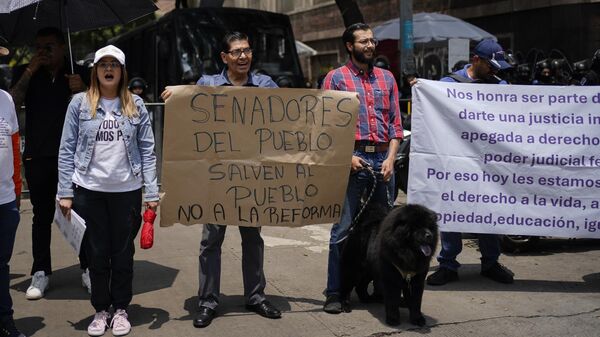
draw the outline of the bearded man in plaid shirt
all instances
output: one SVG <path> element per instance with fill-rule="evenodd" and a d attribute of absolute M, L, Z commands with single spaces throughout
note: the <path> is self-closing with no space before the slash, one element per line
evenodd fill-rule
<path fill-rule="evenodd" d="M 329 247 L 328 277 L 326 294 L 327 298 L 324 307 L 325 312 L 334 314 L 341 313 L 343 309 L 342 302 L 347 299 L 340 299 L 340 244 L 347 235 L 353 219 L 359 210 L 362 195 L 366 190 L 369 194 L 373 186 L 372 174 L 367 168 L 371 169 L 376 173 L 377 181 L 370 202 L 379 203 L 391 208 L 394 201 L 394 162 L 402 134 L 398 96 L 398 89 L 395 79 L 390 71 L 373 66 L 377 42 L 368 24 L 357 23 L 347 27 L 342 36 L 343 42 L 350 57 L 345 65 L 329 72 L 323 82 L 323 89 L 357 92 L 360 102 L 360 108 L 356 126 L 354 151 L 352 157 L 351 172 L 340 222 L 332 226 Z"/>

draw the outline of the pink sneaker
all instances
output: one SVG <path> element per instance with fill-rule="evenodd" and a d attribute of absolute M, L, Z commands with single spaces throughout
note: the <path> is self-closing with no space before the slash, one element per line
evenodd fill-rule
<path fill-rule="evenodd" d="M 102 336 L 105 332 L 108 327 L 108 319 L 110 318 L 110 314 L 106 311 L 102 311 L 96 313 L 93 320 L 88 327 L 87 331 L 90 336 Z"/>
<path fill-rule="evenodd" d="M 128 316 L 125 310 L 121 309 L 117 309 L 112 319 L 111 324 L 112 328 L 112 332 L 114 336 L 121 336 L 126 335 L 130 332 L 131 328 L 131 324 L 128 320 Z"/>

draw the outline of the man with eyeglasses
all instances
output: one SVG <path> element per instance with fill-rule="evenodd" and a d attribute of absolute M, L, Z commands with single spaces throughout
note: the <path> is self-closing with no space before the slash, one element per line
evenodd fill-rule
<path fill-rule="evenodd" d="M 341 218 L 339 222 L 333 225 L 330 235 L 326 299 L 323 309 L 326 313 L 337 314 L 348 310 L 348 298 L 342 298 L 340 269 L 341 247 L 354 218 L 359 211 L 362 195 L 375 189 L 369 203 L 378 203 L 389 209 L 393 206 L 394 168 L 394 161 L 402 135 L 397 84 L 391 72 L 387 70 L 373 66 L 377 42 L 368 24 L 356 23 L 346 28 L 342 37 L 345 48 L 350 58 L 345 65 L 329 72 L 323 82 L 323 89 L 334 90 L 352 91 L 358 94 L 360 105 L 355 134 L 355 142 L 351 165 L 351 171 Z M 371 168 L 377 176 L 377 183 L 373 184 Z"/>
<path fill-rule="evenodd" d="M 200 245 L 199 266 L 199 307 L 192 324 L 199 329 L 209 326 L 216 315 L 216 309 L 219 303 L 221 268 L 221 249 L 227 226 L 215 224 L 205 224 Z M 222 42 L 222 50 L 220 55 L 225 66 L 221 74 L 211 75 L 204 75 L 198 80 L 197 85 L 210 86 L 241 86 L 278 88 L 277 84 L 268 76 L 251 72 L 252 54 L 248 36 L 240 32 L 233 32 L 225 35 Z M 264 252 L 264 243 L 260 233 L 260 227 L 250 227 L 238 226 L 242 243 L 242 266 L 245 301 L 247 309 L 267 318 L 276 319 L 281 317 L 281 312 L 266 299 L 264 292 L 266 281 L 263 268 Z M 173 94 L 167 89 L 160 95 L 165 101 Z"/>
<path fill-rule="evenodd" d="M 445 82 L 478 83 L 507 84 L 508 83 L 495 75 L 500 70 L 512 67 L 505 61 L 503 48 L 495 41 L 487 39 L 477 44 L 473 52 L 471 63 L 466 65 L 461 69 L 450 75 L 440 80 Z M 427 284 L 436 286 L 459 280 L 457 269 L 461 266 L 456 259 L 462 250 L 462 233 L 454 232 L 440 232 L 441 250 L 437 259 L 439 263 L 438 269 L 427 278 Z M 477 234 L 481 255 L 481 275 L 497 282 L 508 284 L 514 281 L 512 272 L 498 262 L 500 254 L 500 245 L 499 236 L 495 234 Z"/>
<path fill-rule="evenodd" d="M 10 93 L 19 112 L 23 103 L 25 107 L 25 147 L 23 158 L 26 179 L 33 210 L 32 241 L 33 264 L 31 270 L 32 282 L 26 293 L 26 299 L 33 300 L 42 298 L 49 285 L 49 276 L 52 272 L 50 247 L 51 237 L 51 225 L 54 217 L 58 178 L 58 151 L 67 107 L 72 95 L 85 90 L 89 79 L 89 70 L 75 64 L 75 74 L 69 74 L 65 41 L 61 30 L 49 27 L 38 31 L 35 40 L 35 53 L 29 63 L 15 68 Z M 81 279 L 90 292 L 89 279 L 84 272 Z M 86 268 L 83 260 L 81 268 Z"/>

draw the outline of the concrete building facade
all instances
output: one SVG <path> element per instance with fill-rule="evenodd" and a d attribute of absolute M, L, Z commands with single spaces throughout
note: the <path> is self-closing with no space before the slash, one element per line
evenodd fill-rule
<path fill-rule="evenodd" d="M 474 24 L 496 36 L 504 47 L 520 53 L 525 57 L 534 48 L 540 50 L 547 56 L 555 49 L 563 54 L 572 62 L 591 57 L 596 49 L 600 48 L 600 0 L 420 0 L 414 0 L 413 5 L 413 12 L 439 12 L 454 16 Z M 226 0 L 223 5 L 228 6 L 252 8 L 289 14 L 296 39 L 304 42 L 318 51 L 318 54 L 302 61 L 305 76 L 314 80 L 321 74 L 345 61 L 347 57 L 340 40 L 344 27 L 342 17 L 334 0 Z M 400 0 L 356 0 L 366 21 L 373 26 L 399 16 Z"/>

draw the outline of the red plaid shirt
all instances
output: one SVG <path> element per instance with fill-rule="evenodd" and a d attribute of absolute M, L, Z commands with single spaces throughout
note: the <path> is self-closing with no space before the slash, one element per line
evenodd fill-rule
<path fill-rule="evenodd" d="M 375 66 L 369 74 L 363 74 L 361 70 L 350 61 L 345 65 L 329 72 L 323 82 L 323 89 L 357 92 L 359 97 L 360 106 L 355 135 L 355 140 L 363 140 L 381 143 L 386 143 L 395 138 L 402 139 L 402 125 L 401 127 L 397 84 L 391 72 Z"/>

